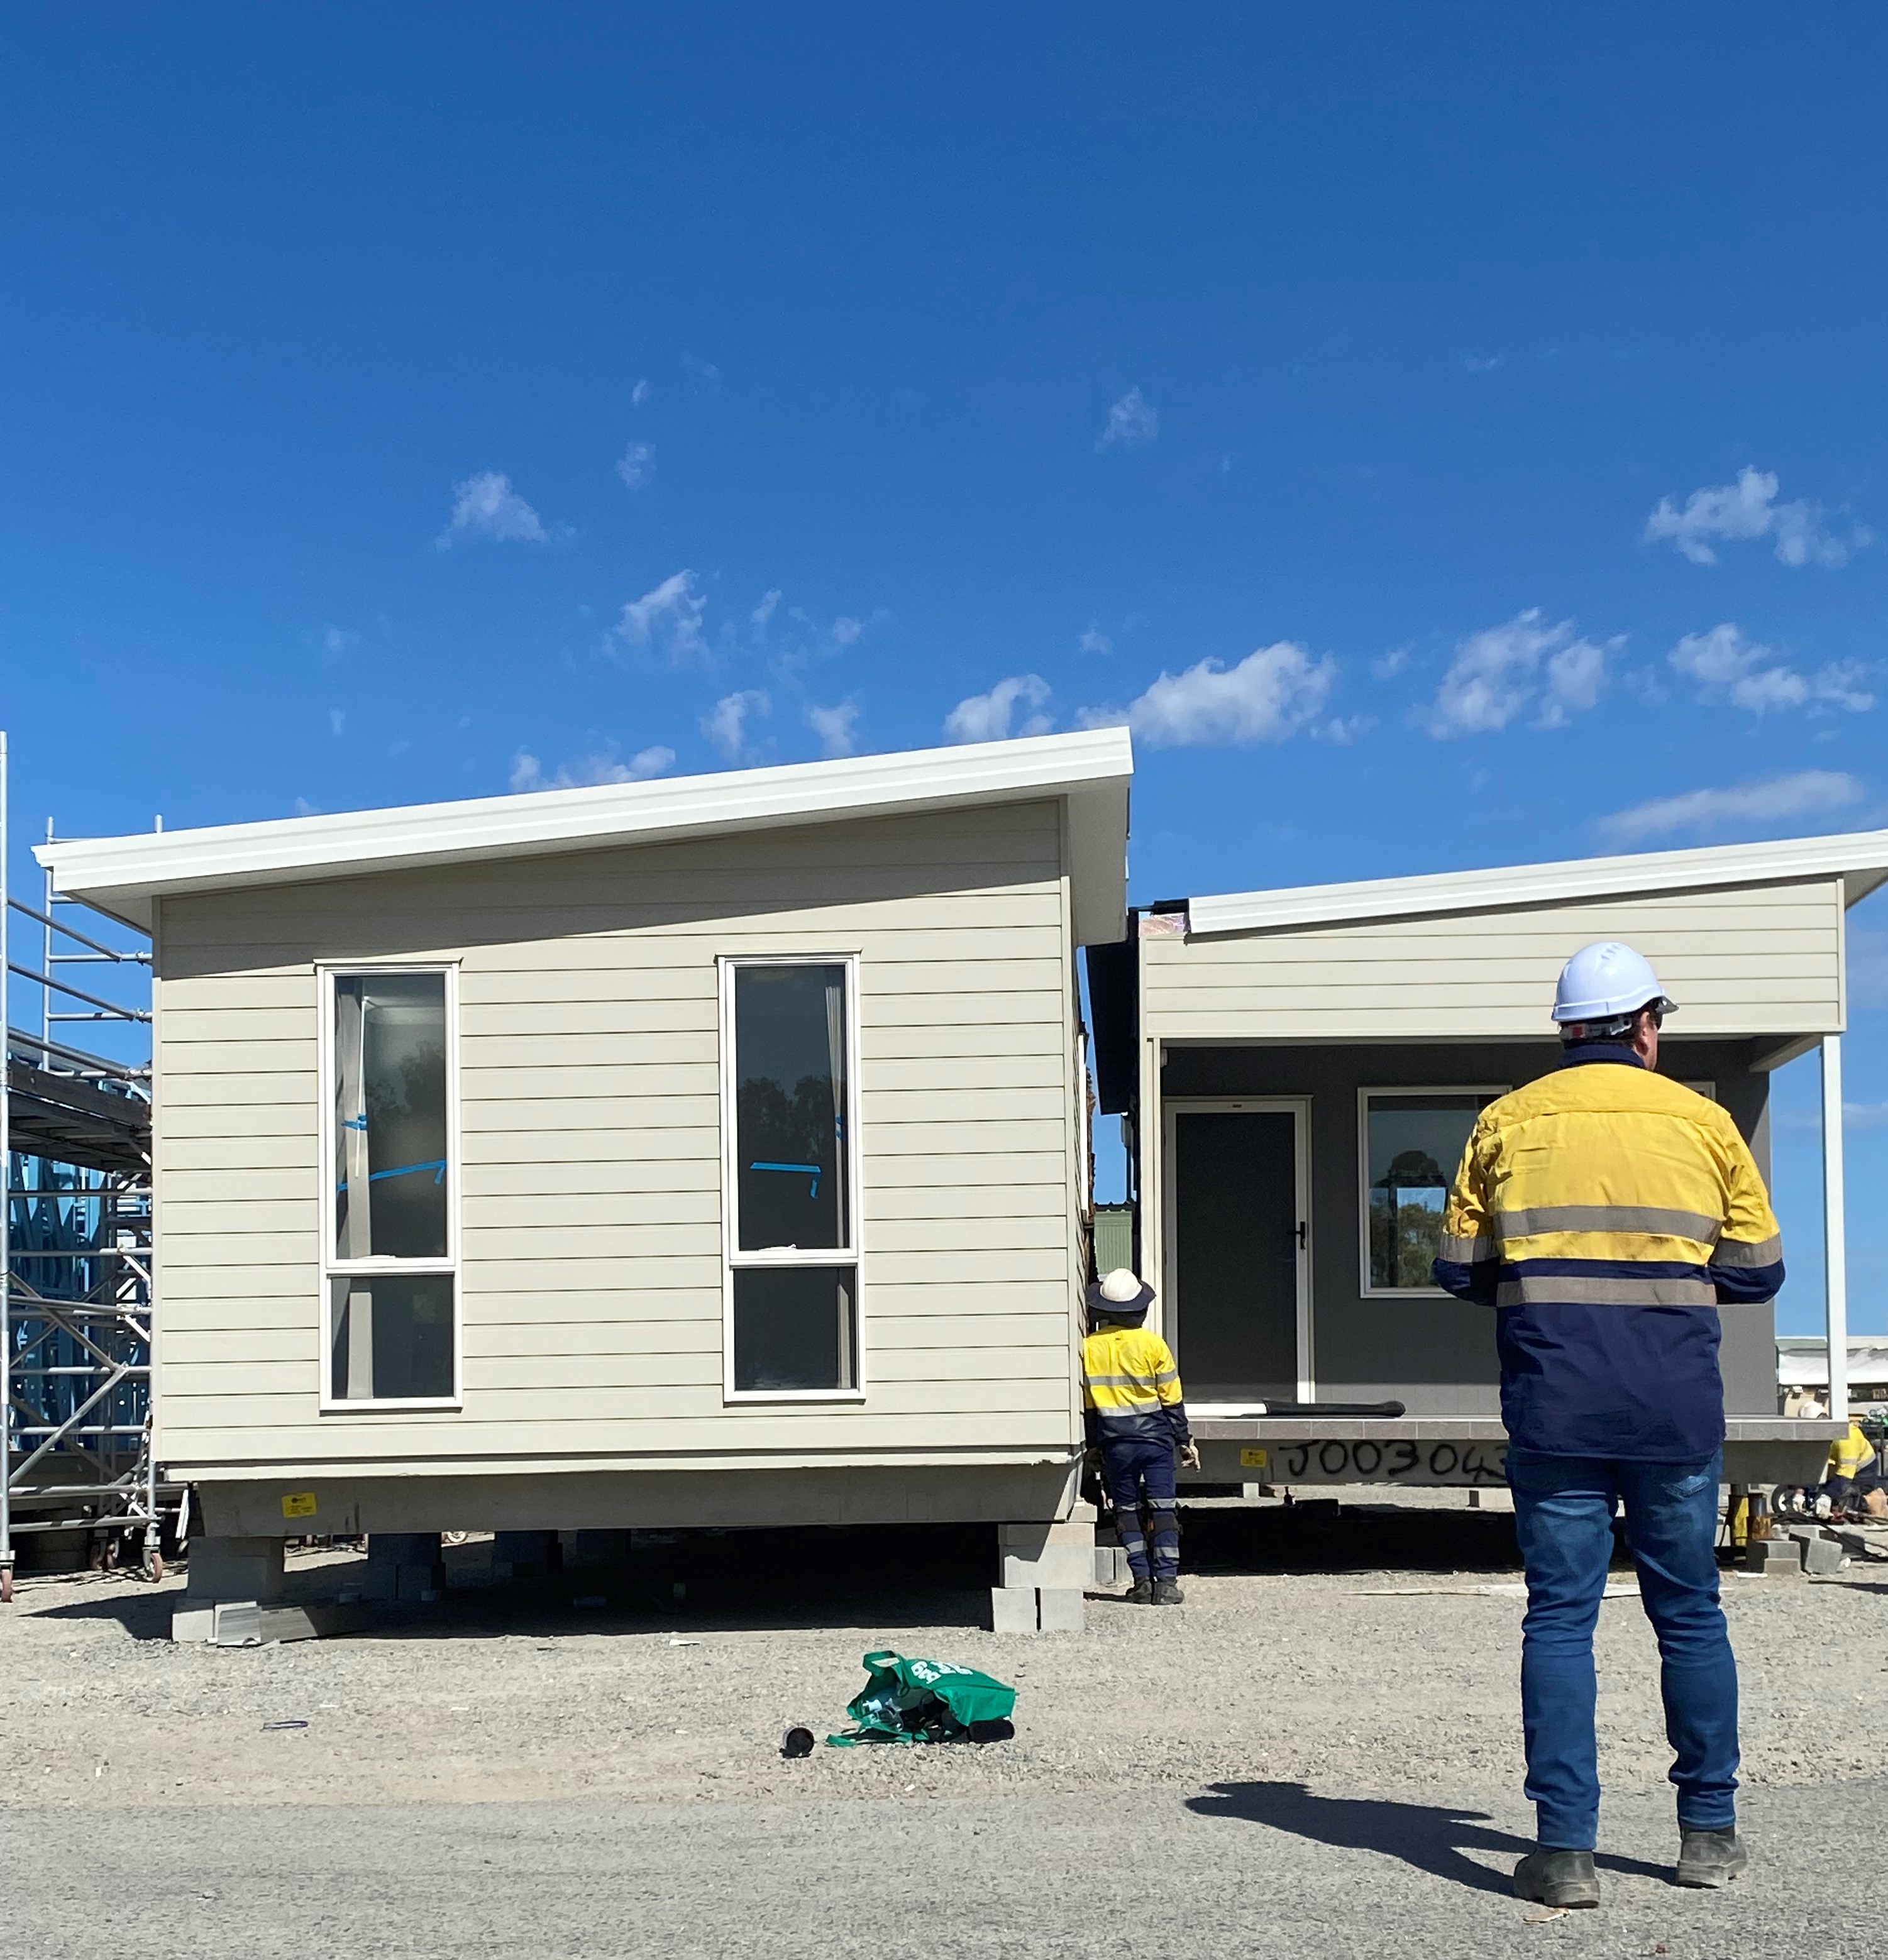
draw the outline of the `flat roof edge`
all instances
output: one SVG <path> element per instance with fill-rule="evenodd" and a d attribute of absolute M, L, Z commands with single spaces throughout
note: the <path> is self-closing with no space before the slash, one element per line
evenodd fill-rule
<path fill-rule="evenodd" d="M 1846 902 L 1851 905 L 1888 880 L 1888 829 L 1750 845 L 1711 847 L 1198 897 L 1189 902 L 1189 937 L 1531 906 L 1560 900 L 1620 896 L 1838 877 L 1845 880 Z"/>
<path fill-rule="evenodd" d="M 747 829 L 775 828 L 1061 796 L 1097 816 L 1119 799 L 1122 832 L 1133 759 L 1127 730 L 1112 729 L 691 777 L 92 839 L 58 840 L 33 848 L 60 891 L 145 925 L 152 900 L 165 896 L 618 845 L 669 842 Z"/>

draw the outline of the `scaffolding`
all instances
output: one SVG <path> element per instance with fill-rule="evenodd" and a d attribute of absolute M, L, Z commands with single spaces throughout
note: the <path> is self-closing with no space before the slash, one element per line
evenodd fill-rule
<path fill-rule="evenodd" d="M 0 1475 L 0 1603 L 11 1599 L 18 1541 L 33 1534 L 82 1534 L 92 1565 L 109 1568 L 134 1542 L 145 1576 L 162 1577 L 161 1533 L 183 1494 L 162 1478 L 153 1452 L 151 1387 L 153 1295 L 150 1007 L 126 992 L 148 998 L 149 947 L 120 943 L 130 929 L 54 892 L 49 873 L 39 907 L 15 896 L 10 882 L 7 743 L 0 734 L 0 998 L 6 1001 L 5 1066 L 0 1071 L 0 1375 L 4 1375 L 4 1474 Z M 16 1022 L 11 1007 L 22 992 L 37 1005 L 37 1030 Z M 89 1042 L 123 1052 L 107 1056 L 65 1036 L 74 1023 L 94 1026 Z M 21 938 L 37 940 L 40 963 L 29 966 L 18 949 Z"/>

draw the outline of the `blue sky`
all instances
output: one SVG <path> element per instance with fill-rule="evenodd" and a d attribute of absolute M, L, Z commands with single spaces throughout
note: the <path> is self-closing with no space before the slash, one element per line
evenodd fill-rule
<path fill-rule="evenodd" d="M 11 11 L 0 231 L 8 274 L 0 614 L 18 827 L 96 832 L 254 818 L 931 742 L 1125 714 L 1137 731 L 1137 898 L 1886 824 L 1882 213 L 1883 15 L 1871 7 L 1383 5 L 1150 17 L 1141 9 L 428 7 L 183 5 Z M 1888 1173 L 1888 899 L 1858 912 L 1849 1083 L 1854 1319 L 1888 1328 L 1888 1227 L 1870 1197 Z M 1795 1267 L 1786 1321 L 1820 1313 L 1812 1077 L 1779 1083 L 1777 1184 Z"/>

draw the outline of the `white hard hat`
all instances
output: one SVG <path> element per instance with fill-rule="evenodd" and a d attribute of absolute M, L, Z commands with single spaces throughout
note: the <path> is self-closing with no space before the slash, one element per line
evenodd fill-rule
<path fill-rule="evenodd" d="M 1592 943 L 1580 950 L 1564 965 L 1559 978 L 1551 1019 L 1561 1024 L 1604 1021 L 1632 1014 L 1648 1005 L 1657 1005 L 1664 1012 L 1672 1011 L 1676 1004 L 1665 996 L 1651 964 L 1632 947 L 1619 942 Z"/>
<path fill-rule="evenodd" d="M 1130 1268 L 1121 1267 L 1112 1270 L 1104 1276 L 1100 1283 L 1101 1297 L 1111 1303 L 1124 1304 L 1136 1300 L 1143 1290 L 1138 1277 Z"/>

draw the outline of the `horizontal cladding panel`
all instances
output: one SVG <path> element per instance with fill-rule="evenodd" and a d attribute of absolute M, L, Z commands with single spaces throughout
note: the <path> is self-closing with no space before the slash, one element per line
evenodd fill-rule
<path fill-rule="evenodd" d="M 186 1013 L 218 1014 L 232 1013 L 269 1014 L 312 1012 L 317 998 L 315 975 L 309 966 L 272 972 L 244 971 L 231 974 L 201 973 L 180 978 L 160 975 L 154 982 L 153 1001 L 161 1017 Z"/>
<path fill-rule="evenodd" d="M 534 1418 L 484 1423 L 469 1435 L 454 1412 L 428 1419 L 340 1415 L 319 1419 L 301 1406 L 246 1427 L 215 1421 L 214 1404 L 202 1412 L 212 1420 L 165 1420 L 161 1446 L 170 1461 L 183 1464 L 255 1464 L 263 1477 L 278 1465 L 398 1462 L 416 1470 L 430 1463 L 504 1472 L 511 1458 L 526 1475 L 537 1462 L 564 1463 L 584 1456 L 757 1453 L 798 1456 L 810 1452 L 857 1453 L 960 1449 L 1034 1450 L 1057 1459 L 1071 1447 L 1070 1418 L 1065 1408 L 1030 1411 L 938 1413 L 925 1420 L 852 1408 L 833 1413 L 744 1408 L 736 1419 L 623 1420 L 607 1413 L 547 1424 Z"/>
<path fill-rule="evenodd" d="M 686 1081 L 661 1090 L 641 1085 L 638 1093 L 520 1097 L 462 1096 L 462 1128 L 466 1132 L 560 1131 L 572 1122 L 591 1131 L 640 1125 L 651 1129 L 698 1129 L 719 1124 L 718 1093 L 689 1093 Z M 960 1135 L 960 1131 L 1004 1124 L 1059 1120 L 1062 1100 L 1059 1088 L 958 1090 L 944 1087 L 931 1090 L 868 1090 L 864 1098 L 872 1151 L 899 1148 L 899 1140 L 886 1141 L 886 1130 L 922 1127 L 928 1136 L 922 1147 L 976 1153 L 985 1147 L 985 1138 Z"/>
<path fill-rule="evenodd" d="M 178 1103 L 170 1096 L 171 1083 L 161 1083 L 154 1123 L 160 1152 L 168 1141 L 244 1140 L 253 1138 L 304 1139 L 311 1149 L 317 1131 L 317 1118 L 311 1085 L 307 1098 L 301 1101 L 244 1103 L 211 1102 Z"/>
<path fill-rule="evenodd" d="M 1234 984 L 1259 973 L 1280 975 L 1280 983 L 1295 985 L 1383 982 L 1406 969 L 1421 973 L 1469 964 L 1484 985 L 1533 984 L 1544 961 L 1557 963 L 1566 958 L 1567 937 L 1557 934 L 1532 951 L 1508 944 L 1485 955 L 1440 942 L 1356 948 L 1270 939 L 1259 940 L 1238 959 L 1198 957 L 1193 948 L 1184 960 L 1148 966 L 1149 986 Z M 1772 933 L 1765 927 L 1761 952 L 1753 952 L 1751 931 L 1724 934 L 1723 947 L 1699 947 L 1689 934 L 1678 947 L 1666 945 L 1664 956 L 1733 980 L 1761 980 L 1779 966 L 1832 974 L 1839 961 L 1832 931 Z"/>
<path fill-rule="evenodd" d="M 311 1058 L 307 1068 L 215 1074 L 196 1070 L 167 1069 L 159 1077 L 159 1102 L 164 1114 L 206 1106 L 222 1109 L 244 1106 L 293 1111 L 305 1116 L 315 1109 L 318 1079 Z"/>
<path fill-rule="evenodd" d="M 713 1312 L 691 1320 L 648 1323 L 466 1325 L 463 1348 L 468 1385 L 492 1392 L 543 1386 L 683 1385 L 721 1380 L 723 1325 L 718 1300 Z M 960 1379 L 997 1372 L 1013 1379 L 1069 1378 L 1071 1360 L 1067 1316 L 992 1316 L 966 1322 L 966 1334 L 954 1338 L 938 1320 L 871 1321 L 865 1332 L 868 1376 L 875 1379 Z M 252 1392 L 243 1372 L 252 1367 L 298 1370 L 278 1386 L 305 1391 L 319 1367 L 321 1339 L 317 1326 L 307 1322 L 294 1327 L 180 1330 L 163 1341 L 161 1392 L 205 1392 L 202 1370 L 235 1392 Z"/>
<path fill-rule="evenodd" d="M 194 1176 L 218 1178 L 253 1172 L 259 1176 L 310 1178 L 315 1176 L 318 1146 L 314 1126 L 311 1122 L 291 1135 L 237 1138 L 176 1137 L 159 1129 L 160 1144 L 157 1156 L 160 1195 L 174 1189 L 177 1179 Z"/>
<path fill-rule="evenodd" d="M 627 1059 L 624 1052 L 635 1038 L 556 1038 L 464 1045 L 460 1085 L 463 1104 L 550 1098 L 573 1102 L 613 1096 L 663 1098 L 708 1088 L 718 1092 L 719 1064 L 713 1037 L 648 1038 L 647 1058 Z M 870 1115 L 874 1098 L 902 1091 L 922 1092 L 1046 1089 L 1061 1090 L 1066 1064 L 1056 1055 L 889 1061 L 867 1055 L 861 1061 L 860 1078 Z"/>
<path fill-rule="evenodd" d="M 1297 986 L 1256 977 L 1245 985 L 1199 986 L 1150 994 L 1146 1004 L 1150 1023 L 1175 1012 L 1262 1010 L 1271 1007 L 1301 1010 L 1316 1005 L 1334 1011 L 1369 1010 L 1422 1012 L 1482 1008 L 1503 1011 L 1526 1006 L 1544 1022 L 1554 979 L 1550 974 L 1544 998 L 1541 988 L 1487 984 L 1466 974 L 1458 982 L 1410 978 L 1403 984 L 1337 984 Z M 1660 978 L 1685 1010 L 1700 1010 L 1832 1001 L 1835 989 L 1835 978 L 1778 972 L 1762 983 L 1681 976 L 1666 961 Z"/>
<path fill-rule="evenodd" d="M 1306 1045 L 1429 1042 L 1473 1043 L 1480 1040 L 1554 1040 L 1555 1032 L 1536 1004 L 1502 1011 L 1475 1009 L 1451 1013 L 1434 1010 L 1392 1020 L 1380 1011 L 1269 1009 L 1264 1012 L 1229 1010 L 1150 1017 L 1144 1032 L 1151 1038 L 1198 1045 L 1235 1045 L 1247 1042 Z M 1778 1007 L 1764 1013 L 1715 1011 L 1703 1023 L 1695 1017 L 1684 1030 L 1688 1035 L 1731 1039 L 1824 1032 L 1834 1024 L 1829 1015 L 1816 1008 Z"/>
<path fill-rule="evenodd" d="M 883 1163 L 899 1156 L 936 1157 L 941 1153 L 980 1158 L 995 1152 L 1059 1150 L 1064 1147 L 1065 1121 L 1059 1113 L 1052 1116 L 1027 1118 L 998 1117 L 971 1121 L 953 1121 L 947 1134 L 937 1125 L 921 1120 L 896 1121 L 880 1115 L 872 1125 L 870 1148 L 874 1160 Z"/>
<path fill-rule="evenodd" d="M 462 1229 L 465 1262 L 538 1258 L 549 1262 L 608 1258 L 632 1262 L 709 1254 L 719 1262 L 721 1242 L 718 1212 L 702 1206 L 707 1216 L 692 1223 L 664 1207 L 645 1220 L 612 1217 L 594 1208 L 581 1222 L 569 1217 L 509 1224 L 469 1213 Z M 973 1220 L 922 1218 L 914 1220 L 867 1217 L 865 1249 L 868 1255 L 945 1252 L 974 1255 L 1059 1252 L 1065 1258 L 1068 1229 L 1065 1213 L 1060 1210 L 1038 1216 L 981 1217 Z M 851 1255 L 835 1252 L 833 1263 L 848 1263 Z M 633 1281 L 634 1272 L 626 1269 L 622 1278 Z"/>
<path fill-rule="evenodd" d="M 561 1442 L 567 1427 L 590 1420 L 628 1421 L 659 1430 L 692 1420 L 708 1430 L 696 1447 L 731 1441 L 737 1446 L 755 1446 L 746 1429 L 766 1430 L 781 1420 L 776 1406 L 762 1404 L 726 1405 L 718 1373 L 715 1380 L 691 1387 L 572 1386 L 511 1392 L 496 1387 L 467 1394 L 459 1411 L 441 1414 L 440 1422 L 470 1452 L 490 1448 L 498 1432 L 530 1424 Z M 1069 1400 L 1065 1378 L 874 1383 L 864 1402 L 848 1412 L 847 1427 L 931 1415 L 954 1417 L 1007 1412 L 1066 1412 Z M 176 1432 L 199 1421 L 222 1427 L 278 1430 L 314 1415 L 315 1396 L 303 1368 L 295 1370 L 302 1379 L 276 1389 L 254 1386 L 232 1392 L 215 1368 L 199 1371 L 202 1388 L 170 1386 L 165 1393 L 163 1418 L 169 1449 L 176 1449 Z M 406 1428 L 412 1419 L 366 1418 L 371 1427 L 344 1445 L 339 1438 L 357 1425 L 350 1411 L 319 1425 L 337 1438 L 333 1449 L 359 1451 L 387 1427 Z M 265 1372 L 257 1367 L 251 1378 L 259 1383 Z"/>
<path fill-rule="evenodd" d="M 502 1344 L 528 1338 L 528 1330 L 557 1328 L 560 1341 L 599 1342 L 599 1352 L 670 1338 L 664 1330 L 710 1326 L 719 1340 L 724 1303 L 718 1266 L 705 1265 L 697 1284 L 624 1286 L 622 1281 L 584 1290 L 560 1287 L 561 1274 L 543 1271 L 534 1287 L 494 1287 L 476 1270 L 465 1275 L 462 1290 L 466 1341 Z M 973 1284 L 871 1281 L 865 1296 L 870 1341 L 905 1338 L 887 1329 L 917 1328 L 910 1344 L 941 1345 L 955 1338 L 982 1341 L 984 1334 L 953 1334 L 953 1322 L 969 1328 L 991 1318 L 1051 1316 L 1065 1327 L 1074 1295 L 1065 1271 L 1044 1281 L 989 1279 Z M 224 1332 L 255 1332 L 269 1336 L 307 1332 L 319 1325 L 320 1289 L 310 1271 L 279 1269 L 285 1276 L 279 1289 L 243 1287 L 214 1293 L 160 1281 L 160 1338 L 167 1354 L 173 1340 L 213 1338 Z"/>
<path fill-rule="evenodd" d="M 542 1190 L 532 1193 L 467 1188 L 463 1220 L 466 1230 L 510 1228 L 586 1235 L 598 1225 L 639 1220 L 653 1208 L 667 1224 L 708 1223 L 718 1230 L 721 1212 L 718 1163 L 692 1187 L 673 1177 L 638 1192 L 595 1180 L 602 1188 Z M 885 1242 L 869 1235 L 874 1226 L 925 1220 L 945 1222 L 1049 1219 L 1063 1227 L 1069 1205 L 1063 1185 L 1059 1182 L 1018 1185 L 966 1184 L 938 1189 L 868 1187 L 863 1196 L 868 1246 Z M 980 1234 L 982 1243 L 1008 1243 L 1008 1240 Z"/>
<path fill-rule="evenodd" d="M 256 1037 L 247 1016 L 221 1016 L 224 1038 L 178 1043 L 170 1039 L 167 1026 L 157 1044 L 157 1062 L 166 1087 L 186 1077 L 250 1075 L 265 1078 L 305 1071 L 312 1080 L 318 1062 L 314 1017 L 305 1017 L 300 1036 L 289 1039 Z"/>

